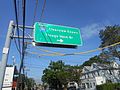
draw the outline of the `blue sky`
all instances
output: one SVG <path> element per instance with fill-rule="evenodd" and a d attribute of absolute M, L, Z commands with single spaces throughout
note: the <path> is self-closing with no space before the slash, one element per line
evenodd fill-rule
<path fill-rule="evenodd" d="M 93 49 L 98 48 L 100 44 L 99 34 L 98 34 L 101 29 L 104 29 L 105 26 L 108 25 L 120 24 L 120 11 L 119 13 L 120 7 L 120 0 L 46 0 L 46 6 L 43 17 L 42 22 L 47 23 L 62 25 L 76 27 L 80 29 L 83 40 L 83 46 L 81 46 L 76 49 L 68 49 L 58 48 L 38 47 L 40 48 L 56 52 L 69 53 L 80 52 Z M 37 55 L 33 55 L 29 54 L 25 57 L 25 66 L 31 70 L 28 73 L 29 76 L 39 80 L 42 74 L 42 70 L 48 66 L 51 60 L 55 61 L 59 60 L 63 60 L 66 64 L 74 65 L 81 64 L 85 61 L 89 59 L 91 57 L 100 53 L 99 51 L 97 52 L 91 53 L 83 55 L 67 56 L 48 56 L 38 57 Z M 0 43 L 1 41 L 0 50 L 0 59 L 2 56 L 2 49 L 4 45 L 6 35 L 8 26 L 10 20 L 14 20 L 15 22 L 15 17 L 13 1 L 11 0 L 1 0 L 0 7 L 0 34 Z M 34 9 L 36 0 L 27 0 L 26 5 L 27 3 L 26 10 L 26 25 L 27 25 L 31 26 L 33 22 Z M 19 67 L 19 62 L 20 62 L 18 53 L 15 46 L 14 42 L 12 39 L 10 54 L 8 59 L 8 63 L 12 65 L 12 56 L 14 55 L 16 58 L 16 62 Z M 42 10 L 43 0 L 38 0 L 38 5 L 37 12 L 35 20 L 37 23 L 40 19 L 40 15 Z M 46 53 L 36 49 L 37 48 L 30 45 L 29 44 L 27 51 L 32 51 L 36 52 L 40 54 Z M 22 24 L 22 7 L 20 6 L 19 19 L 19 24 Z M 20 4 L 21 5 L 22 0 L 20 0 Z M 30 32 L 27 29 L 26 32 Z"/>

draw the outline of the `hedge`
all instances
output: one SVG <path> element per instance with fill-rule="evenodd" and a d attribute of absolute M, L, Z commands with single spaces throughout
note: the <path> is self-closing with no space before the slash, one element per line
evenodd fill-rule
<path fill-rule="evenodd" d="M 98 90 L 120 90 L 120 83 L 105 83 L 107 84 L 97 85 L 96 88 Z"/>

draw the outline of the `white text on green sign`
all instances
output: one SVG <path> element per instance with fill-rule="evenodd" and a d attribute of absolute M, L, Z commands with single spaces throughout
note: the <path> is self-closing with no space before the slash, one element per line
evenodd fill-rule
<path fill-rule="evenodd" d="M 80 31 L 78 28 L 69 27 L 57 25 L 42 23 L 37 23 L 39 22 L 35 23 L 34 28 L 34 41 L 37 43 L 45 43 L 54 44 L 69 45 L 82 45 L 82 41 Z"/>

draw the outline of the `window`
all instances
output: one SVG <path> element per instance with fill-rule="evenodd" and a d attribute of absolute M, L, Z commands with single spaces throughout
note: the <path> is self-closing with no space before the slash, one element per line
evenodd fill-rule
<path fill-rule="evenodd" d="M 103 84 L 103 81 L 100 82 Z"/>
<path fill-rule="evenodd" d="M 88 73 L 88 77 L 89 79 L 89 75 Z"/>
<path fill-rule="evenodd" d="M 92 83 L 90 83 L 90 88 L 92 88 Z"/>
<path fill-rule="evenodd" d="M 71 81 L 70 85 L 74 85 L 73 81 L 72 83 Z"/>
<path fill-rule="evenodd" d="M 119 76 L 120 75 L 120 71 L 118 71 Z"/>
<path fill-rule="evenodd" d="M 110 75 L 112 75 L 111 69 L 110 71 L 109 69 Z"/>
<path fill-rule="evenodd" d="M 8 81 L 8 79 L 5 79 L 5 81 Z"/>
<path fill-rule="evenodd" d="M 97 72 L 98 74 L 98 76 L 100 76 L 99 71 Z"/>
<path fill-rule="evenodd" d="M 82 89 L 83 89 L 87 88 L 85 87 L 85 83 L 82 83 Z"/>
<path fill-rule="evenodd" d="M 91 88 L 90 87 L 89 83 L 86 83 L 87 88 Z"/>
<path fill-rule="evenodd" d="M 92 73 L 92 76 L 95 77 L 94 73 Z"/>

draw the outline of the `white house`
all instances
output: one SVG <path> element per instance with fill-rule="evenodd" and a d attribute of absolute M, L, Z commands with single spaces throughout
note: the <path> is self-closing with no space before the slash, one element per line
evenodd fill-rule
<path fill-rule="evenodd" d="M 81 89 L 84 90 L 96 90 L 96 85 L 100 85 L 105 83 L 107 82 L 111 82 L 115 83 L 120 82 L 120 78 L 119 74 L 120 76 L 119 64 L 115 63 L 117 62 L 113 62 L 109 64 L 106 64 L 94 63 L 90 66 L 84 66 L 84 68 L 82 70 L 82 76 L 80 77 L 81 83 Z"/>

